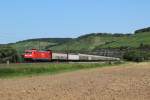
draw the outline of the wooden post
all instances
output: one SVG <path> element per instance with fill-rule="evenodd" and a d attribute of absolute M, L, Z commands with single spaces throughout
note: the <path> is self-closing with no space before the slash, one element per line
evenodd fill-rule
<path fill-rule="evenodd" d="M 6 63 L 7 63 L 8 66 L 10 63 L 8 59 Z"/>

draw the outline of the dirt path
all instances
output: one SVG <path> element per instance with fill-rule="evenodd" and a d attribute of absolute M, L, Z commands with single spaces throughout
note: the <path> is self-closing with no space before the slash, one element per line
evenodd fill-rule
<path fill-rule="evenodd" d="M 100 68 L 89 70 L 85 70 L 74 72 L 55 75 L 47 76 L 38 76 L 22 78 L 12 79 L 0 79 L 0 100 L 150 100 L 150 63 L 142 63 L 138 64 L 133 64 L 123 65 L 119 67 L 114 67 Z"/>

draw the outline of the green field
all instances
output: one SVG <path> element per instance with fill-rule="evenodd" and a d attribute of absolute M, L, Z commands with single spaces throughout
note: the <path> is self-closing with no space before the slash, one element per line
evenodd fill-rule
<path fill-rule="evenodd" d="M 12 77 L 25 76 L 39 75 L 44 74 L 54 74 L 64 72 L 73 71 L 81 69 L 86 69 L 100 67 L 110 66 L 118 64 L 119 63 L 114 64 L 102 63 L 86 63 L 88 64 L 84 63 L 85 64 L 81 63 L 79 64 L 75 63 L 69 64 L 65 63 L 67 64 L 59 63 L 52 63 L 54 64 L 50 63 L 29 63 L 27 64 L 12 64 L 8 65 L 4 64 L 0 64 L 0 78 Z"/>

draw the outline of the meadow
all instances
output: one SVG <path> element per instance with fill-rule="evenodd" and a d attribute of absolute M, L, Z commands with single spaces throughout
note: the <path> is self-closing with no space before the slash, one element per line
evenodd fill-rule
<path fill-rule="evenodd" d="M 116 65 L 116 64 L 100 63 L 23 63 L 25 64 L 21 63 L 23 64 L 10 64 L 8 65 L 4 64 L 0 64 L 0 78 L 12 77 L 25 76 L 39 75 L 44 74 L 54 74 L 64 72 L 73 71 L 81 69 L 87 69 L 91 68 L 104 67 L 110 65 L 108 66 Z"/>

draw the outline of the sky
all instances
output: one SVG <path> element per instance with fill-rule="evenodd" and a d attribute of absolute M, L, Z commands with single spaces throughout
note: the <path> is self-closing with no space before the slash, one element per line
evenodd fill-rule
<path fill-rule="evenodd" d="M 149 14 L 150 6 L 150 0 L 0 0 L 0 44 L 9 43 L 27 39 L 36 38 L 50 38 L 57 37 L 61 38 L 66 37 L 77 37 L 85 34 L 97 32 L 120 33 L 129 33 L 134 32 L 134 30 L 150 26 L 150 12 Z"/>

